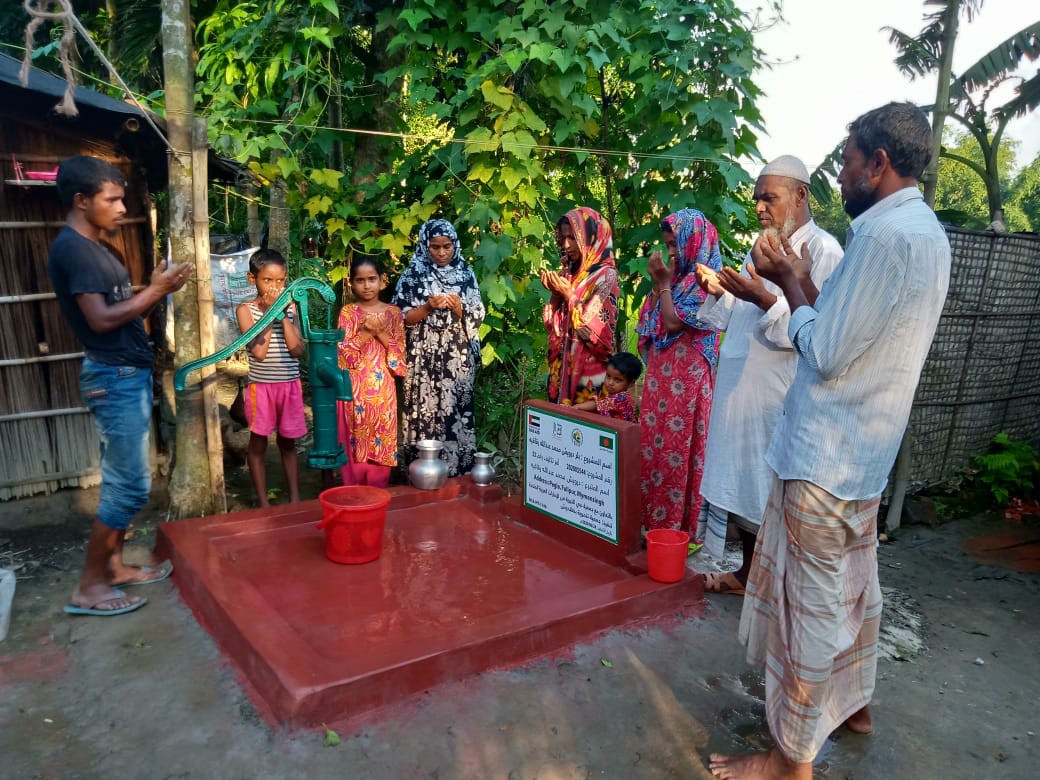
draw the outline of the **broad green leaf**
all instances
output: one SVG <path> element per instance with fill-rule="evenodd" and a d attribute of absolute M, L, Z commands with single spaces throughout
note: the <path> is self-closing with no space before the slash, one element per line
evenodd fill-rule
<path fill-rule="evenodd" d="M 299 171 L 299 163 L 294 157 L 286 156 L 279 156 L 275 162 L 276 165 L 283 177 L 287 179 L 292 175 Z"/>
<path fill-rule="evenodd" d="M 403 236 L 398 234 L 385 234 L 379 238 L 379 246 L 383 249 L 391 253 L 396 256 L 401 256 L 405 254 L 410 242 L 407 236 Z"/>
<path fill-rule="evenodd" d="M 586 54 L 589 60 L 595 69 L 599 70 L 611 61 L 610 55 L 601 49 L 590 47 Z"/>
<path fill-rule="evenodd" d="M 312 0 L 312 5 L 317 4 L 321 6 L 336 18 L 339 19 L 339 9 L 335 1 L 336 0 Z"/>
<path fill-rule="evenodd" d="M 514 155 L 522 159 L 527 159 L 534 152 L 534 148 L 537 144 L 531 133 L 523 131 L 503 133 L 501 137 L 502 147 L 503 151 Z"/>
<path fill-rule="evenodd" d="M 315 169 L 311 170 L 309 177 L 312 181 L 330 188 L 331 189 L 337 189 L 340 181 L 344 174 L 340 171 L 333 170 L 333 169 L 324 168 L 322 169 Z"/>
<path fill-rule="evenodd" d="M 496 360 L 498 356 L 494 346 L 490 343 L 483 343 L 481 350 L 481 360 L 483 366 L 489 366 Z"/>
<path fill-rule="evenodd" d="M 312 219 L 318 215 L 326 212 L 332 207 L 333 203 L 332 199 L 326 195 L 319 195 L 308 199 L 304 204 L 304 208 Z"/>
<path fill-rule="evenodd" d="M 514 97 L 510 90 L 497 85 L 490 81 L 486 81 L 481 84 L 481 92 L 486 102 L 504 110 L 508 109 L 513 103 Z"/>
<path fill-rule="evenodd" d="M 489 182 L 496 173 L 496 168 L 486 162 L 480 161 L 470 166 L 466 179 L 472 181 Z"/>
<path fill-rule="evenodd" d="M 432 17 L 431 13 L 423 9 L 412 8 L 400 11 L 399 16 L 402 20 L 406 22 L 413 31 L 418 30 L 420 24 Z"/>
<path fill-rule="evenodd" d="M 513 48 L 503 52 L 502 57 L 513 73 L 517 73 L 527 60 L 527 56 L 523 50 L 518 48 Z"/>

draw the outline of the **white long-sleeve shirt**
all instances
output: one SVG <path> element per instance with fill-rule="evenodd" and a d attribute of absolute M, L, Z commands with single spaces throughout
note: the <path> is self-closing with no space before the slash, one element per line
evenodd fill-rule
<path fill-rule="evenodd" d="M 799 354 L 797 373 L 785 401 L 784 414 L 772 438 L 766 459 L 782 480 L 809 480 L 842 500 L 870 499 L 882 493 L 908 420 L 916 387 L 943 307 L 949 284 L 951 256 L 947 235 L 915 186 L 888 195 L 852 221 L 844 259 L 822 288 L 815 307 L 801 306 L 792 314 L 788 333 Z"/>
<path fill-rule="evenodd" d="M 706 445 L 705 466 L 701 490 L 703 497 L 713 505 L 757 523 L 761 521 L 774 475 L 764 456 L 783 410 L 784 397 L 795 376 L 797 355 L 788 336 L 789 307 L 781 289 L 767 280 L 763 280 L 768 291 L 777 296 L 777 301 L 765 313 L 756 305 L 727 293 L 720 297 L 709 296 L 699 311 L 699 318 L 726 332 L 721 346 Z M 808 245 L 813 262 L 811 278 L 819 289 L 842 258 L 841 245 L 811 220 L 794 232 L 789 239 L 795 252 L 800 253 L 803 245 Z M 741 272 L 747 277 L 748 253 Z"/>

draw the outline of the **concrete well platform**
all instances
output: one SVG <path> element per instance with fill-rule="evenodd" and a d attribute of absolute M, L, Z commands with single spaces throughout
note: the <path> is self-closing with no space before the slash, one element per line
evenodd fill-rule
<path fill-rule="evenodd" d="M 652 582 L 635 563 L 620 567 L 589 556 L 510 518 L 511 501 L 478 501 L 466 477 L 436 492 L 393 487 L 380 559 L 364 565 L 340 565 L 325 559 L 322 532 L 315 527 L 321 513 L 318 501 L 164 524 L 159 528 L 158 553 L 175 561 L 174 581 L 188 605 L 242 674 L 262 715 L 297 727 L 334 722 L 401 701 L 432 686 L 563 649 L 592 634 L 630 621 L 667 616 L 702 602 L 702 578 L 692 575 L 672 586 Z"/>

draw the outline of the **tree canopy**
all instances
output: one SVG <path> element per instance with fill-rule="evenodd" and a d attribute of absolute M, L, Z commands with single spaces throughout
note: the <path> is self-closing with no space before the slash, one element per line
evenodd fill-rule
<path fill-rule="evenodd" d="M 735 160 L 758 156 L 755 132 L 760 123 L 752 74 L 761 55 L 732 0 L 698 3 L 681 0 L 579 0 L 573 3 L 413 0 L 381 8 L 322 0 L 219 0 L 212 14 L 198 21 L 200 110 L 210 118 L 218 150 L 248 161 L 267 182 L 285 187 L 300 233 L 319 232 L 334 280 L 355 252 L 388 254 L 392 266 L 406 259 L 420 223 L 436 214 L 457 223 L 490 309 L 485 329 L 485 363 L 533 354 L 541 332 L 538 314 L 547 293 L 536 280 L 538 269 L 558 264 L 553 226 L 566 210 L 580 203 L 600 210 L 613 224 L 625 299 L 638 299 L 642 250 L 659 235 L 659 217 L 682 207 L 698 207 L 716 224 L 724 242 L 735 248 L 737 235 L 753 224 L 746 200 L 738 195 L 751 181 Z"/>

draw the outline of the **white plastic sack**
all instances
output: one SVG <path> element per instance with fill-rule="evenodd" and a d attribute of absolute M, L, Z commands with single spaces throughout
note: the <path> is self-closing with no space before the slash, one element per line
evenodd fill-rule
<path fill-rule="evenodd" d="M 255 297 L 256 291 L 247 279 L 249 258 L 258 248 L 250 248 L 236 253 L 224 255 L 212 254 L 210 258 L 212 282 L 214 298 L 214 332 L 216 350 L 223 349 L 241 335 L 237 324 L 236 311 L 238 305 L 244 301 Z"/>
<path fill-rule="evenodd" d="M 254 247 L 230 254 L 210 254 L 210 264 L 214 302 L 214 332 L 215 350 L 219 351 L 230 344 L 241 335 L 237 324 L 236 309 L 241 302 L 255 297 L 255 288 L 248 282 L 248 271 L 249 257 L 259 249 Z M 167 297 L 167 340 L 171 348 L 175 346 L 173 295 Z"/>

